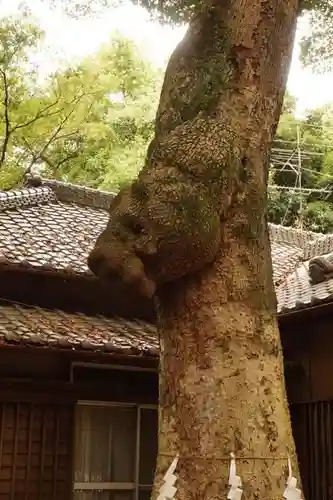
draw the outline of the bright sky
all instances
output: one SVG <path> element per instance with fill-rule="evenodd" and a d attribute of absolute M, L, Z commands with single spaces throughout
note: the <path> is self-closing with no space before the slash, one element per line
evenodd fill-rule
<path fill-rule="evenodd" d="M 113 31 L 117 30 L 127 37 L 132 39 L 138 43 L 146 56 L 150 58 L 155 65 L 162 65 L 169 56 L 173 49 L 184 33 L 184 29 L 158 25 L 150 21 L 145 11 L 129 2 L 123 3 L 122 7 L 106 10 L 99 18 L 78 20 L 66 18 L 59 12 L 50 11 L 46 3 L 41 0 L 25 0 L 46 33 L 45 49 L 38 57 L 38 62 L 43 72 L 47 72 L 62 60 L 71 61 L 80 58 L 96 51 L 100 45 L 109 40 Z M 298 58 L 299 50 L 296 42 L 293 60 L 288 83 L 289 90 L 297 97 L 298 109 L 300 113 L 306 109 L 322 105 L 326 102 L 333 101 L 333 73 L 322 75 L 314 75 L 308 70 L 302 68 Z M 0 15 L 15 12 L 21 0 L 0 0 Z M 299 31 L 307 29 L 304 23 Z"/>

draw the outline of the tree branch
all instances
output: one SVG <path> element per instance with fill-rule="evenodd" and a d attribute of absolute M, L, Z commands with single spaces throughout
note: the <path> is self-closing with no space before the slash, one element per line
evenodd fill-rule
<path fill-rule="evenodd" d="M 4 165 L 5 160 L 9 141 L 11 133 L 10 127 L 9 108 L 9 92 L 7 76 L 5 71 L 1 69 L 2 81 L 3 79 L 4 94 L 4 98 L 3 102 L 4 108 L 4 113 L 5 131 L 3 143 L 1 148 L 0 157 L 0 168 Z"/>
<path fill-rule="evenodd" d="M 68 102 L 64 102 L 62 107 L 52 110 L 61 100 L 61 92 L 57 92 L 54 100 L 36 113 L 32 118 L 21 124 L 11 125 L 9 118 L 9 86 L 6 74 L 2 69 L 1 74 L 3 75 L 5 94 L 4 102 L 6 131 L 4 144 L 0 153 L 0 167 L 4 164 L 9 138 L 13 132 L 26 127 L 41 119 L 60 114 L 69 106 L 70 110 L 62 119 L 49 138 L 37 153 L 36 148 L 32 143 L 31 145 L 25 137 L 21 138 L 25 145 L 26 151 L 30 153 L 31 157 L 31 161 L 26 169 L 24 169 L 23 178 L 30 172 L 34 164 L 40 159 L 51 165 L 51 160 L 47 159 L 46 152 L 50 145 L 57 140 L 68 138 L 78 133 L 78 130 L 60 135 L 60 133 L 64 126 L 76 109 L 76 105 L 80 102 L 83 97 L 92 95 L 90 92 L 84 92 L 83 89 L 73 97 Z M 57 164 L 57 168 L 70 159 L 77 156 L 77 152 L 71 152 Z M 88 114 L 92 107 L 91 103 L 88 107 Z M 24 152 L 20 158 L 24 157 Z M 54 170 L 54 163 L 52 167 Z"/>
<path fill-rule="evenodd" d="M 26 127 L 37 121 L 42 118 L 51 116 L 55 115 L 60 112 L 58 111 L 60 110 L 56 110 L 52 112 L 45 115 L 45 112 L 52 108 L 54 106 L 59 102 L 59 98 L 56 99 L 56 100 L 41 110 L 38 111 L 35 116 L 26 122 L 24 123 L 15 125 L 11 130 L 11 132 L 13 132 Z"/>
<path fill-rule="evenodd" d="M 62 165 L 68 161 L 78 156 L 78 152 L 76 151 L 71 153 L 70 153 L 59 161 L 55 163 L 49 158 L 45 155 L 41 155 L 41 159 L 51 168 L 53 174 L 61 165 Z"/>
<path fill-rule="evenodd" d="M 38 160 L 38 159 L 42 159 L 46 157 L 45 153 L 50 145 L 57 140 L 75 135 L 77 131 L 61 135 L 58 134 L 62 129 L 64 125 L 68 120 L 73 113 L 75 109 L 74 106 L 66 115 L 61 121 L 49 138 L 37 154 L 33 148 L 24 137 L 23 140 L 30 152 L 32 156 L 31 160 L 28 167 L 24 170 L 23 177 L 30 173 L 33 166 Z"/>
<path fill-rule="evenodd" d="M 51 143 L 60 138 L 61 137 L 58 137 L 59 132 L 61 131 L 64 125 L 68 120 L 73 113 L 75 108 L 72 108 L 70 112 L 62 119 L 60 123 L 56 129 L 45 144 L 38 155 L 40 157 L 41 154 L 45 153 L 45 152 Z M 74 132 L 70 134 L 66 134 L 66 136 L 72 135 L 75 133 Z"/>
<path fill-rule="evenodd" d="M 37 112 L 34 117 L 30 119 L 24 123 L 15 125 L 11 130 L 11 133 L 18 130 L 26 127 L 34 123 L 40 119 L 51 116 L 53 116 L 58 114 L 62 111 L 58 109 L 52 112 L 46 114 L 46 112 L 52 108 L 59 103 L 60 97 L 60 93 L 54 101 Z M 78 103 L 82 98 L 85 94 L 81 92 L 81 94 L 72 98 L 66 105 L 70 105 Z M 73 109 L 70 114 L 75 110 Z M 86 95 L 89 95 L 88 92 Z"/>

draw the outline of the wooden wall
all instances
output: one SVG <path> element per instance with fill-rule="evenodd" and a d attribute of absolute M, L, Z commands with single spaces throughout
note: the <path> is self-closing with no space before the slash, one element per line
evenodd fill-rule
<path fill-rule="evenodd" d="M 68 378 L 68 362 L 66 358 L 43 350 L 17 348 L 4 348 L 0 350 L 0 500 L 67 500 L 71 498 L 71 484 L 73 429 L 73 421 L 75 405 L 75 397 Z"/>
<path fill-rule="evenodd" d="M 80 366 L 71 371 L 72 361 L 106 364 L 107 361 L 123 367 L 129 360 L 93 355 L 76 354 L 69 351 L 57 352 L 42 348 L 26 349 L 15 347 L 0 349 L 0 500 L 70 500 L 72 496 L 73 447 L 75 406 L 78 400 L 132 402 L 155 404 L 158 398 L 158 377 L 156 369 L 149 371 L 149 365 L 156 366 L 156 360 L 138 360 L 138 365 L 145 364 L 148 371 L 134 371 L 106 369 L 90 369 Z"/>
<path fill-rule="evenodd" d="M 294 435 L 300 467 L 304 494 L 307 500 L 333 500 L 333 310 L 331 306 L 325 306 L 306 312 L 303 316 L 293 315 L 280 321 L 280 330 L 284 349 L 286 382 Z"/>
<path fill-rule="evenodd" d="M 280 329 L 284 352 L 286 382 L 288 390 L 289 403 L 297 403 L 327 400 L 333 400 L 333 306 L 326 307 L 315 309 L 301 315 L 292 315 L 288 318 L 281 318 L 280 323 Z"/>
<path fill-rule="evenodd" d="M 70 498 L 71 490 L 72 446 L 73 424 L 73 405 L 56 402 L 49 404 L 38 403 L 0 402 L 0 500 L 57 500 Z"/>
<path fill-rule="evenodd" d="M 132 289 L 126 289 L 120 284 L 111 287 L 92 277 L 78 277 L 69 273 L 59 273 L 26 271 L 9 267 L 0 268 L 0 299 L 14 301 L 46 308 L 59 309 L 69 312 L 75 312 L 80 311 L 86 314 L 100 314 L 139 319 L 153 322 L 156 317 L 152 301 L 142 298 Z"/>
<path fill-rule="evenodd" d="M 156 403 L 158 399 L 157 359 L 144 359 L 114 358 L 91 353 L 80 353 L 51 351 L 44 348 L 26 348 L 15 347 L 0 349 L 0 500 L 69 500 L 71 496 L 72 481 L 71 474 L 72 466 L 73 424 L 75 405 L 78 400 L 133 401 L 144 403 Z M 280 326 L 285 358 L 285 372 L 294 432 L 301 469 L 304 491 L 308 500 L 333 500 L 333 310 L 328 308 L 305 314 L 303 318 L 297 315 L 281 319 Z M 92 371 L 80 366 L 71 372 L 72 361 L 103 364 L 126 365 L 134 363 L 151 371 L 117 371 L 109 369 Z"/>

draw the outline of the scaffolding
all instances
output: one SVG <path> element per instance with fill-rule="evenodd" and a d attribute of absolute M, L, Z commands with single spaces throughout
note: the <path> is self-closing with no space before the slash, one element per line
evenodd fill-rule
<path fill-rule="evenodd" d="M 297 197 L 299 205 L 299 210 L 298 229 L 303 230 L 304 216 L 304 210 L 303 201 L 305 195 L 317 194 L 327 199 L 332 193 L 331 185 L 333 180 L 333 176 L 324 173 L 304 166 L 304 163 L 314 158 L 323 158 L 325 153 L 312 150 L 309 148 L 318 146 L 322 148 L 322 144 L 305 144 L 302 138 L 301 124 L 296 124 L 295 140 L 288 140 L 276 139 L 270 155 L 270 170 L 274 172 L 291 172 L 295 174 L 294 186 L 268 185 L 269 190 L 287 191 L 291 194 L 285 214 L 281 221 L 282 225 L 286 219 L 287 214 L 293 200 Z M 320 176 L 324 183 L 322 188 L 313 188 L 303 187 L 303 172 L 310 172 L 315 176 Z M 333 145 L 331 148 L 326 146 L 325 149 L 333 149 Z"/>

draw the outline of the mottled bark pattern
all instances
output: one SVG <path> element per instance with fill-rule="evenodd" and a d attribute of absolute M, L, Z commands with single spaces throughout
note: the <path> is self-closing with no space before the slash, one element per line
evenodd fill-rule
<path fill-rule="evenodd" d="M 286 478 L 286 460 L 280 458 L 292 454 L 297 473 L 290 421 L 284 386 L 282 354 L 276 318 L 276 309 L 266 217 L 267 153 L 280 111 L 292 50 L 297 10 L 297 0 L 224 0 L 203 6 L 191 23 L 187 34 L 171 58 L 166 74 L 157 117 L 155 138 L 149 148 L 146 166 L 131 188 L 119 195 L 111 209 L 109 226 L 98 242 L 90 260 L 91 268 L 100 275 L 119 273 L 128 281 L 137 283 L 142 293 L 152 294 L 157 283 L 159 325 L 161 334 L 160 414 L 159 444 L 154 499 L 162 477 L 175 454 L 179 455 L 177 500 L 214 500 L 226 498 L 229 462 L 221 459 L 234 451 L 239 458 L 238 469 L 244 484 L 244 500 L 281 500 Z"/>
<path fill-rule="evenodd" d="M 229 55 L 229 29 L 216 9 L 212 7 L 194 19 L 188 35 L 172 56 L 166 75 L 156 122 L 156 135 L 149 148 L 146 164 L 133 184 L 119 193 L 110 207 L 110 220 L 106 230 L 102 233 L 89 257 L 88 264 L 93 272 L 106 280 L 119 275 L 126 282 L 137 287 L 138 291 L 144 295 L 151 297 L 159 285 L 176 280 L 190 273 L 197 271 L 213 261 L 220 247 L 221 239 L 220 221 L 225 218 L 233 198 L 243 191 L 243 184 L 249 179 L 239 173 L 244 171 L 244 159 L 240 155 L 238 132 L 227 116 L 231 111 L 220 109 L 222 96 L 234 91 L 232 82 L 235 78 L 235 62 Z"/>

